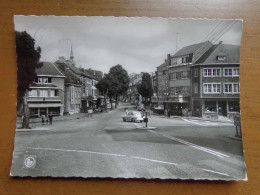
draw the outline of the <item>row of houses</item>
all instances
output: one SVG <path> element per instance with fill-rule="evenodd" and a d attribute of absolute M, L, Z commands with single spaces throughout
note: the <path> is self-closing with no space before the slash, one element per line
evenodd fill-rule
<path fill-rule="evenodd" d="M 76 67 L 73 59 L 73 55 L 69 58 L 71 59 L 67 60 L 63 57 L 61 57 L 55 62 L 42 62 L 42 66 L 36 69 L 37 78 L 36 78 L 34 83 L 30 87 L 25 96 L 29 107 L 30 116 L 40 116 L 46 114 L 52 113 L 55 115 L 73 114 L 81 112 L 86 112 L 88 107 L 95 107 L 98 99 L 99 93 L 95 86 L 98 81 L 102 78 L 103 72 L 90 69 L 85 69 Z"/>
<path fill-rule="evenodd" d="M 231 118 L 236 114 L 240 112 L 239 97 L 240 92 L 239 75 L 239 68 L 240 46 L 225 44 L 221 42 L 217 44 L 213 44 L 209 41 L 183 47 L 173 55 L 168 54 L 164 63 L 157 67 L 156 71 L 152 78 L 155 93 L 152 98 L 152 102 L 165 108 L 170 109 L 172 114 L 181 115 L 190 115 L 208 118 L 223 116 Z"/>

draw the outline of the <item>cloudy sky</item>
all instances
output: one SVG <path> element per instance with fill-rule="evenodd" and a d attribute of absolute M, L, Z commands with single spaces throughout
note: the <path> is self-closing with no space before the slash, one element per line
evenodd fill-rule
<path fill-rule="evenodd" d="M 27 31 L 36 41 L 36 45 L 42 48 L 41 60 L 53 62 L 60 56 L 64 56 L 65 58 L 69 58 L 72 44 L 76 66 L 80 66 L 84 68 L 90 68 L 107 72 L 111 66 L 121 64 L 129 73 L 136 72 L 152 72 L 156 70 L 156 67 L 163 63 L 168 53 L 173 54 L 178 50 L 185 46 L 209 40 L 215 43 L 222 41 L 227 44 L 240 45 L 242 30 L 242 21 L 238 20 L 218 20 L 196 19 L 151 18 L 139 17 L 86 17 L 72 16 L 68 17 L 54 16 L 14 16 L 15 30 L 20 31 Z"/>

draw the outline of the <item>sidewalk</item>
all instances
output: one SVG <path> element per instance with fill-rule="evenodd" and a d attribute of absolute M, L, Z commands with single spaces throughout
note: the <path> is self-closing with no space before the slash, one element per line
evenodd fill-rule
<path fill-rule="evenodd" d="M 46 124 L 42 124 L 42 122 L 41 118 L 31 118 L 29 121 L 29 122 L 31 129 L 22 129 L 18 128 L 20 127 L 22 122 L 20 117 L 17 117 L 16 126 L 16 131 L 20 132 L 27 131 L 47 131 L 52 129 L 52 125 Z M 88 114 L 89 113 L 79 113 L 75 114 L 61 116 L 57 116 L 53 117 L 53 122 L 55 125 L 55 121 L 63 121 L 79 119 L 84 118 L 88 118 Z M 117 109 L 112 109 L 114 110 L 108 110 L 108 112 L 98 113 L 93 113 L 92 117 L 89 117 L 90 118 L 97 116 L 101 114 L 106 114 L 114 111 Z"/>
<path fill-rule="evenodd" d="M 187 117 L 183 116 L 172 116 L 169 118 L 173 118 L 188 119 L 192 120 L 205 121 L 217 122 L 228 123 L 233 124 L 234 122 L 234 121 L 225 117 L 220 117 L 217 119 L 204 118 L 200 117 L 188 116 Z M 152 116 L 160 116 L 164 118 L 166 118 L 162 115 L 156 115 L 152 114 Z"/>

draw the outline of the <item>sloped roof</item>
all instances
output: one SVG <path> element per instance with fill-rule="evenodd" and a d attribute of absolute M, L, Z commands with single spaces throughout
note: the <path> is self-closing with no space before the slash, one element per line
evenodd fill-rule
<path fill-rule="evenodd" d="M 202 47 L 202 46 L 211 43 L 208 41 L 204 42 L 203 42 L 191 45 L 184 47 L 176 52 L 173 56 L 174 57 L 176 57 L 186 55 L 192 53 L 193 53 L 198 49 Z"/>
<path fill-rule="evenodd" d="M 73 73 L 71 69 L 66 67 L 67 63 L 66 65 L 63 61 L 62 63 L 60 62 L 58 63 L 57 61 L 56 64 L 57 68 L 61 71 L 59 72 L 63 72 L 61 73 L 66 76 L 65 81 L 65 83 L 75 84 L 80 85 L 81 83 L 80 78 Z"/>
<path fill-rule="evenodd" d="M 64 77 L 64 75 L 62 73 L 53 63 L 49 62 L 42 62 L 42 66 L 41 67 L 36 69 L 36 74 L 39 75 L 55 76 Z"/>
<path fill-rule="evenodd" d="M 204 64 L 221 63 L 239 63 L 240 55 L 240 46 L 236 45 L 222 44 L 218 44 L 214 45 L 203 55 L 199 58 L 195 64 Z M 226 59 L 221 61 L 217 60 L 217 56 L 226 56 Z"/>

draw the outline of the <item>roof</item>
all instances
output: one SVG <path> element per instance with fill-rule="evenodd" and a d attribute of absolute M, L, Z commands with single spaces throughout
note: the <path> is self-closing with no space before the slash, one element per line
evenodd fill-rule
<path fill-rule="evenodd" d="M 42 62 L 42 66 L 36 69 L 36 74 L 39 75 L 52 76 L 56 77 L 54 76 L 64 77 L 64 75 L 62 73 L 53 63 L 49 62 Z"/>
<path fill-rule="evenodd" d="M 198 49 L 202 47 L 202 46 L 210 43 L 212 42 L 207 41 L 205 42 L 203 42 L 191 45 L 184 47 L 176 52 L 172 57 L 176 57 L 185 55 L 193 53 Z"/>
<path fill-rule="evenodd" d="M 69 68 L 68 68 L 66 63 L 62 62 L 56 62 L 56 65 L 62 74 L 66 76 L 65 81 L 65 83 L 75 84 L 79 84 L 77 85 L 81 84 L 81 82 L 79 76 L 76 76 L 76 73 L 72 73 L 74 72 Z"/>
<path fill-rule="evenodd" d="M 206 52 L 199 58 L 195 64 L 204 64 L 221 63 L 239 63 L 240 55 L 240 46 L 236 45 L 222 44 L 218 44 L 214 45 Z M 217 60 L 217 56 L 226 56 L 226 59 L 224 60 Z"/>

